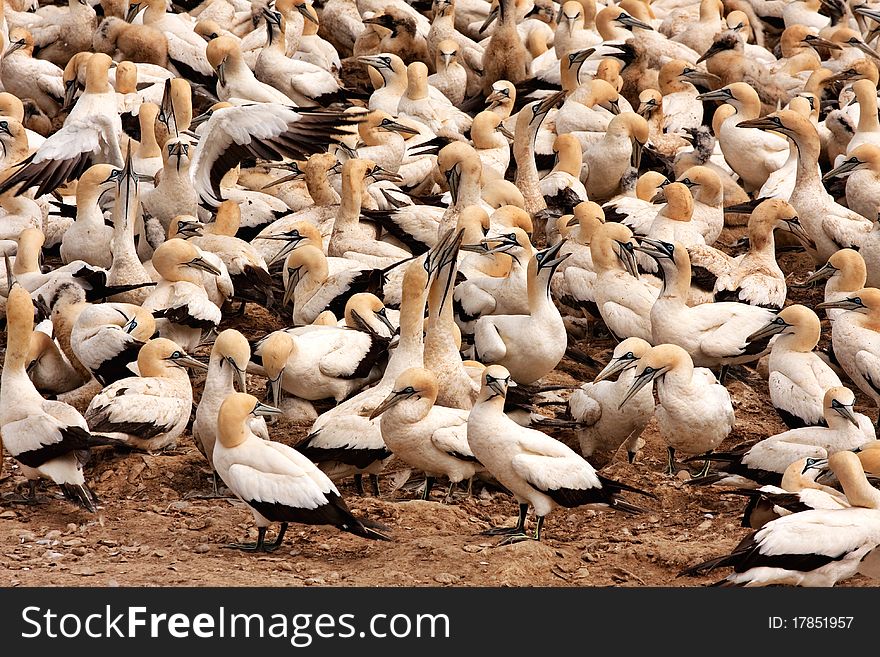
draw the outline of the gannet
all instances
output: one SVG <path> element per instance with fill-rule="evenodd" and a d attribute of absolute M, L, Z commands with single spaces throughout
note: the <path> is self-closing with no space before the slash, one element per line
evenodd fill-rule
<path fill-rule="evenodd" d="M 600 468 L 610 463 L 618 449 L 624 444 L 629 462 L 633 463 L 640 447 L 645 442 L 640 436 L 654 414 L 654 400 L 652 387 L 645 387 L 629 399 L 625 408 L 619 405 L 633 383 L 637 361 L 652 347 L 649 343 L 636 336 L 624 340 L 615 347 L 610 361 L 592 382 L 583 383 L 571 396 L 568 403 L 569 412 L 578 425 L 576 429 L 582 455 Z M 616 381 L 607 380 L 619 373 Z"/>
<path fill-rule="evenodd" d="M 590 464 L 567 446 L 539 431 L 518 425 L 504 414 L 503 407 L 509 387 L 515 386 L 508 371 L 501 365 L 492 365 L 483 371 L 481 392 L 467 420 L 467 441 L 474 455 L 496 479 L 512 493 L 519 504 L 519 518 L 516 527 L 494 527 L 483 533 L 508 536 L 498 545 L 533 539 L 539 541 L 545 517 L 557 507 L 590 506 L 615 509 L 629 513 L 637 513 L 644 510 L 617 497 L 624 490 L 654 498 L 654 495 L 598 474 Z M 530 505 L 534 507 L 537 520 L 534 536 L 525 534 L 525 520 Z"/>
<path fill-rule="evenodd" d="M 280 443 L 259 438 L 250 429 L 248 421 L 251 416 L 281 414 L 279 409 L 261 403 L 254 397 L 245 393 L 233 393 L 222 402 L 218 416 L 218 439 L 214 449 L 214 462 L 217 472 L 228 487 L 251 508 L 258 530 L 258 537 L 255 544 L 233 544 L 229 547 L 255 552 L 272 552 L 280 546 L 290 522 L 309 524 L 329 524 L 351 533 L 367 538 L 387 539 L 383 534 L 368 528 L 349 511 L 332 481 L 307 458 L 292 448 Z M 276 540 L 269 544 L 264 543 L 267 526 L 273 522 L 280 522 L 281 526 Z"/>
<path fill-rule="evenodd" d="M 92 432 L 134 448 L 149 451 L 157 451 L 175 442 L 185 429 L 192 411 L 192 387 L 185 367 L 205 369 L 205 365 L 190 356 L 173 341 L 162 338 L 156 338 L 147 342 L 140 350 L 137 361 L 139 375 L 117 380 L 105 388 L 92 399 L 84 415 Z"/>

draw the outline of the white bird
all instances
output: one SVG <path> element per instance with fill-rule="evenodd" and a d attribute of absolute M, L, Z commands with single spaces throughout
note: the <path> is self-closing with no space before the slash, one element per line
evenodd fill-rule
<path fill-rule="evenodd" d="M 778 485 L 785 470 L 792 461 L 803 457 L 824 458 L 839 451 L 855 449 L 875 438 L 874 426 L 867 417 L 853 410 L 855 396 L 852 391 L 843 386 L 827 389 L 823 398 L 823 416 L 826 426 L 809 426 L 793 429 L 766 438 L 752 445 L 715 455 L 719 460 L 717 473 L 708 475 L 701 481 L 692 483 L 740 483 L 752 481 L 757 483 Z"/>
<path fill-rule="evenodd" d="M 268 42 L 257 57 L 254 73 L 258 80 L 279 90 L 298 106 L 326 105 L 333 100 L 332 96 L 340 91 L 340 86 L 333 74 L 322 68 L 310 63 L 287 57 L 286 22 L 282 14 L 276 11 L 264 11 L 268 38 Z"/>
<path fill-rule="evenodd" d="M 849 311 L 837 316 L 832 324 L 832 344 L 837 361 L 856 386 L 872 399 L 876 405 L 880 407 L 880 389 L 877 384 L 880 380 L 880 333 L 877 329 L 880 312 L 880 290 L 868 287 L 852 294 L 845 299 L 818 304 L 815 308 L 840 309 Z"/>
<path fill-rule="evenodd" d="M 701 563 L 684 570 L 681 574 L 705 574 L 719 567 L 734 566 L 734 572 L 717 584 L 727 586 L 753 586 L 784 585 L 829 587 L 857 573 L 863 559 L 880 545 L 880 493 L 868 483 L 856 454 L 844 451 L 829 457 L 829 464 L 840 480 L 848 501 L 854 508 L 829 510 L 820 509 L 791 514 L 770 522 L 741 541 L 731 554 Z"/>
<path fill-rule="evenodd" d="M 92 399 L 84 415 L 92 432 L 134 448 L 149 451 L 157 451 L 175 442 L 184 432 L 192 411 L 192 387 L 185 367 L 205 369 L 206 365 L 194 359 L 175 343 L 163 338 L 155 338 L 146 343 L 138 354 L 137 366 L 140 375 L 118 380 L 105 388 Z"/>
<path fill-rule="evenodd" d="M 685 349 L 698 367 L 746 363 L 755 360 L 768 351 L 768 339 L 753 343 L 747 343 L 748 336 L 769 323 L 776 314 L 771 310 L 737 302 L 706 303 L 691 307 L 686 304 L 691 282 L 691 267 L 687 250 L 680 244 L 643 239 L 636 249 L 649 254 L 657 260 L 663 272 L 663 287 L 649 314 L 654 344 L 673 343 Z"/>
<path fill-rule="evenodd" d="M 36 479 L 47 478 L 60 485 L 66 496 L 90 511 L 95 512 L 98 500 L 85 482 L 82 464 L 93 440 L 85 420 L 74 408 L 61 402 L 44 400 L 27 376 L 27 360 L 33 328 L 34 306 L 29 294 L 20 285 L 12 284 L 6 305 L 7 341 L 0 390 L 0 428 L 6 449 L 20 465 L 29 482 L 31 498 L 34 499 Z"/>
<path fill-rule="evenodd" d="M 812 310 L 798 303 L 785 308 L 766 326 L 748 338 L 751 343 L 768 336 L 779 335 L 772 343 L 768 364 L 770 400 L 785 423 L 791 429 L 806 426 L 817 426 L 826 424 L 823 411 L 823 401 L 826 390 L 843 385 L 838 376 L 822 358 L 814 352 L 821 335 L 820 319 Z"/>
<path fill-rule="evenodd" d="M 561 360 L 567 347 L 567 333 L 561 315 L 550 297 L 549 285 L 554 271 L 570 254 L 558 255 L 563 241 L 536 253 L 529 261 L 527 277 L 528 314 L 495 314 L 479 317 L 474 328 L 474 347 L 480 361 L 489 364 L 499 364 L 507 368 L 514 380 L 523 384 L 532 383 L 553 370 Z"/>
<path fill-rule="evenodd" d="M 590 243 L 591 258 L 597 275 L 592 291 L 572 288 L 573 296 L 581 302 L 588 301 L 591 292 L 599 314 L 612 334 L 621 340 L 630 337 L 638 337 L 652 343 L 652 329 L 651 312 L 657 298 L 657 290 L 637 276 L 631 243 L 632 231 L 622 224 L 609 222 L 596 229 Z"/>
<path fill-rule="evenodd" d="M 616 509 L 629 513 L 637 513 L 644 510 L 623 500 L 617 495 L 624 490 L 652 497 L 654 495 L 598 474 L 586 460 L 564 444 L 539 431 L 521 426 L 508 417 L 503 410 L 508 388 L 514 385 L 509 372 L 503 366 L 491 365 L 483 371 L 480 394 L 467 420 L 467 440 L 473 454 L 492 476 L 512 493 L 519 504 L 519 518 L 516 527 L 493 527 L 484 534 L 508 536 L 499 544 L 506 544 L 524 540 L 540 540 L 545 517 L 557 507 L 573 508 L 581 506 Z M 537 520 L 534 536 L 525 534 L 525 522 L 529 507 L 534 507 Z"/>
<path fill-rule="evenodd" d="M 430 274 L 437 268 L 450 248 L 447 235 L 426 255 L 408 264 L 404 273 L 400 320 L 400 338 L 388 361 L 382 378 L 376 385 L 361 392 L 321 415 L 312 426 L 310 434 L 297 445 L 297 449 L 316 463 L 334 480 L 353 475 L 359 494 L 363 491 L 362 474 L 370 474 L 374 492 L 378 495 L 378 474 L 392 454 L 383 441 L 378 420 L 369 420 L 368 416 L 392 390 L 397 376 L 410 367 L 424 367 L 424 321 Z"/>
<path fill-rule="evenodd" d="M 803 227 L 815 243 L 815 248 L 807 248 L 817 265 L 824 264 L 833 253 L 842 248 L 860 246 L 873 228 L 872 221 L 835 202 L 822 185 L 820 173 L 817 165 L 820 153 L 820 142 L 817 130 L 810 119 L 793 110 L 780 110 L 766 117 L 743 122 L 740 126 L 781 133 L 797 144 L 798 160 L 795 187 L 789 201 L 796 211 Z"/>
<path fill-rule="evenodd" d="M 194 441 L 211 468 L 213 476 L 214 495 L 217 493 L 217 474 L 214 466 L 213 455 L 218 433 L 218 413 L 221 405 L 228 396 L 234 393 L 236 383 L 242 393 L 247 391 L 246 374 L 251 350 L 247 340 L 240 332 L 234 329 L 227 329 L 218 334 L 211 350 L 203 391 L 196 410 L 192 431 Z M 248 425 L 251 431 L 260 438 L 269 439 L 265 418 L 257 417 L 249 420 Z"/>
<path fill-rule="evenodd" d="M 755 488 L 732 489 L 726 493 L 744 495 L 750 499 L 743 513 L 742 526 L 759 529 L 769 522 L 783 516 L 812 509 L 836 509 L 847 508 L 851 506 L 843 493 L 831 487 L 816 483 L 816 479 L 826 468 L 828 459 L 807 457 L 798 459 L 788 466 L 783 474 L 780 486 L 767 485 Z"/>
<path fill-rule="evenodd" d="M 431 489 L 437 477 L 449 478 L 450 485 L 445 500 L 450 501 L 456 484 L 467 479 L 469 486 L 474 475 L 483 469 L 471 451 L 467 439 L 467 423 L 469 411 L 441 406 L 436 403 L 439 387 L 436 375 L 430 370 L 422 368 L 410 368 L 397 377 L 391 394 L 370 414 L 370 420 L 379 417 L 383 440 L 396 456 L 412 467 L 424 471 L 427 479 L 421 499 L 428 500 Z"/>
<path fill-rule="evenodd" d="M 217 277 L 221 271 L 205 259 L 194 246 L 177 237 L 163 243 L 154 253 L 152 263 L 161 278 L 156 286 L 143 303 L 143 307 L 153 313 L 160 336 L 174 341 L 186 350 L 194 350 L 201 338 L 202 332 L 215 328 L 222 319 L 220 308 L 209 298 L 202 281 L 201 271 Z"/>
<path fill-rule="evenodd" d="M 111 302 L 86 305 L 75 319 L 70 335 L 70 347 L 76 358 L 102 386 L 107 386 L 122 378 L 130 377 L 134 373 L 131 367 L 137 360 L 141 347 L 156 333 L 156 325 L 152 313 L 138 305 Z"/>
<path fill-rule="evenodd" d="M 787 293 L 785 277 L 776 260 L 774 229 L 780 228 L 788 231 L 808 244 L 812 241 L 803 229 L 793 208 L 783 199 L 767 199 L 759 204 L 751 214 L 748 225 L 749 249 L 745 254 L 734 258 L 711 246 L 697 245 L 688 248 L 692 269 L 708 271 L 714 277 L 713 294 L 715 301 L 733 301 L 778 310 L 784 305 Z"/>
<path fill-rule="evenodd" d="M 332 481 L 308 459 L 291 447 L 274 441 L 261 439 L 251 431 L 248 420 L 252 416 L 281 414 L 279 409 L 261 403 L 254 397 L 245 393 L 233 393 L 222 402 L 217 420 L 218 433 L 214 451 L 214 461 L 217 473 L 234 494 L 251 508 L 259 533 L 255 544 L 233 544 L 229 546 L 247 551 L 273 551 L 279 548 L 290 522 L 318 525 L 333 525 L 344 531 L 367 538 L 388 540 L 384 535 L 365 526 L 362 521 L 353 516 Z M 273 522 L 280 522 L 281 526 L 276 540 L 270 544 L 264 543 L 267 527 Z"/>
<path fill-rule="evenodd" d="M 302 399 L 313 401 L 331 398 L 338 403 L 352 396 L 381 377 L 381 361 L 386 356 L 389 339 L 364 331 L 333 326 L 312 326 L 309 330 L 301 332 L 291 329 L 274 332 L 254 345 L 254 354 L 265 358 L 267 349 L 271 350 L 276 358 L 286 363 L 279 384 L 283 390 Z"/>
<path fill-rule="evenodd" d="M 30 187 L 36 187 L 35 197 L 39 197 L 63 184 L 80 176 L 92 163 L 108 163 L 122 169 L 124 163 L 119 141 L 122 130 L 121 120 L 117 112 L 116 93 L 109 83 L 107 74 L 112 62 L 109 56 L 98 52 L 90 56 L 86 65 L 86 83 L 85 90 L 69 113 L 62 128 L 50 136 L 24 164 L 0 185 L 0 194 L 15 188 L 18 195 Z"/>
<path fill-rule="evenodd" d="M 625 409 L 621 408 L 620 404 L 632 385 L 638 360 L 652 347 L 649 343 L 636 336 L 624 340 L 615 347 L 610 361 L 592 382 L 585 383 L 573 393 L 568 402 L 569 413 L 578 425 L 576 429 L 582 455 L 600 468 L 609 463 L 621 445 L 625 445 L 628 460 L 632 464 L 643 441 L 641 434 L 653 416 L 655 407 L 652 388 L 647 386 L 630 398 Z M 619 373 L 616 381 L 607 380 Z"/>
<path fill-rule="evenodd" d="M 686 452 L 693 455 L 705 455 L 704 476 L 708 470 L 712 452 L 732 431 L 735 421 L 734 411 L 728 391 L 719 383 L 711 372 L 704 368 L 696 368 L 688 352 L 675 344 L 659 344 L 643 355 L 636 366 L 633 382 L 627 394 L 620 403 L 621 407 L 644 387 L 656 381 L 659 404 L 655 410 L 661 436 L 667 444 L 668 460 L 667 474 L 675 474 L 675 451 Z"/>
<path fill-rule="evenodd" d="M 223 199 L 219 184 L 224 176 L 244 159 L 250 157 L 264 158 L 271 153 L 271 159 L 292 158 L 304 159 L 317 150 L 324 149 L 339 136 L 346 134 L 346 127 L 362 120 L 358 115 L 327 111 L 313 112 L 291 107 L 288 98 L 284 104 L 259 103 L 225 107 L 213 111 L 203 128 L 197 151 L 191 166 L 193 183 L 201 199 L 216 207 Z"/>

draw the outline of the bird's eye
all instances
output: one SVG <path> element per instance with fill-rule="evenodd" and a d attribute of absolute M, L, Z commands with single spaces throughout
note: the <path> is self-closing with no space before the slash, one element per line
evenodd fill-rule
<path fill-rule="evenodd" d="M 623 359 L 635 359 L 635 357 L 634 353 L 630 351 L 621 357 Z"/>
<path fill-rule="evenodd" d="M 173 359 L 177 359 L 182 358 L 182 355 L 180 351 L 175 351 L 171 354 L 171 358 Z"/>
<path fill-rule="evenodd" d="M 413 387 L 412 386 L 408 386 L 401 391 L 401 392 L 405 394 L 413 394 L 415 391 Z"/>
<path fill-rule="evenodd" d="M 8 128 L 8 122 L 6 121 L 0 121 L 0 129 L 7 130 Z"/>
<path fill-rule="evenodd" d="M 644 368 L 643 374 L 651 374 L 655 372 L 656 371 L 655 368 L 649 366 Z"/>
<path fill-rule="evenodd" d="M 853 302 L 860 305 L 862 304 L 862 301 L 860 297 L 856 297 L 852 299 Z"/>
<path fill-rule="evenodd" d="M 775 324 L 780 325 L 784 325 L 786 324 L 785 320 L 780 317 L 777 317 L 774 321 Z"/>

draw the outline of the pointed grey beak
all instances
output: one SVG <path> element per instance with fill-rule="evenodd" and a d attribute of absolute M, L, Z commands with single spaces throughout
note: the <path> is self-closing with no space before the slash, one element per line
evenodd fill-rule
<path fill-rule="evenodd" d="M 855 170 L 863 163 L 856 157 L 853 156 L 847 159 L 838 166 L 839 167 L 834 168 L 824 175 L 822 179 L 825 182 L 833 178 Z"/>
<path fill-rule="evenodd" d="M 393 391 L 369 414 L 369 418 L 371 421 L 394 406 L 405 400 L 410 398 L 416 394 L 415 392 Z"/>
<path fill-rule="evenodd" d="M 619 23 L 630 28 L 638 28 L 646 30 L 653 31 L 653 27 L 625 13 L 621 13 L 615 20 Z"/>
<path fill-rule="evenodd" d="M 221 270 L 201 257 L 197 257 L 187 263 L 187 266 L 204 271 L 215 276 L 221 275 Z"/>
<path fill-rule="evenodd" d="M 288 269 L 288 280 L 282 300 L 282 306 L 287 306 L 293 299 L 295 290 L 301 278 L 301 268 L 299 267 L 293 269 Z"/>
<path fill-rule="evenodd" d="M 478 31 L 481 35 L 498 17 L 499 13 L 498 7 L 491 10 L 484 22 L 481 26 Z"/>
<path fill-rule="evenodd" d="M 246 375 L 246 369 L 240 369 L 237 364 L 232 358 L 227 356 L 225 359 L 228 365 L 233 369 L 240 392 L 247 392 Z"/>
<path fill-rule="evenodd" d="M 834 275 L 839 270 L 830 263 L 826 263 L 823 267 L 815 271 L 805 280 L 804 285 L 828 278 Z"/>
<path fill-rule="evenodd" d="M 186 354 L 182 355 L 172 359 L 175 364 L 201 370 L 208 370 L 208 365 Z"/>
<path fill-rule="evenodd" d="M 596 383 L 607 379 L 619 373 L 636 366 L 639 359 L 635 357 L 631 352 L 619 358 L 613 358 L 599 374 L 594 378 L 593 382 Z"/>
<path fill-rule="evenodd" d="M 779 334 L 792 325 L 785 322 L 782 318 L 778 317 L 746 338 L 746 342 L 750 343 Z"/>
<path fill-rule="evenodd" d="M 252 414 L 256 416 L 273 416 L 282 415 L 283 411 L 276 407 L 265 404 L 261 402 L 258 402 L 252 411 Z"/>
<path fill-rule="evenodd" d="M 657 378 L 664 374 L 664 370 L 647 370 L 636 376 L 630 388 L 621 402 L 618 407 L 618 411 L 636 394 L 647 385 L 651 383 Z"/>
<path fill-rule="evenodd" d="M 460 179 L 460 165 L 457 164 L 445 172 L 445 177 L 446 177 L 453 205 L 457 204 Z"/>
<path fill-rule="evenodd" d="M 386 309 L 383 307 L 381 310 L 373 312 L 379 320 L 381 322 L 388 328 L 392 336 L 396 334 L 397 328 L 392 324 L 387 315 Z"/>
<path fill-rule="evenodd" d="M 832 308 L 848 310 L 852 311 L 866 308 L 859 298 L 847 298 L 841 300 L 824 302 L 820 303 L 815 306 L 816 309 L 827 309 Z"/>
<path fill-rule="evenodd" d="M 270 394 L 272 399 L 272 403 L 276 406 L 280 406 L 284 393 L 282 385 L 283 375 L 283 369 L 274 379 L 270 379 Z"/>
<path fill-rule="evenodd" d="M 783 222 L 783 228 L 792 233 L 806 248 L 815 248 L 816 244 L 810 235 L 806 231 L 797 217 L 795 217 Z"/>
<path fill-rule="evenodd" d="M 635 278 L 639 278 L 637 263 L 634 252 L 635 247 L 631 244 L 626 242 L 615 241 L 618 245 L 617 255 L 619 259 L 628 273 Z"/>
<path fill-rule="evenodd" d="M 834 399 L 832 402 L 832 409 L 855 426 L 859 428 L 859 423 L 853 411 L 852 406 L 843 404 Z"/>

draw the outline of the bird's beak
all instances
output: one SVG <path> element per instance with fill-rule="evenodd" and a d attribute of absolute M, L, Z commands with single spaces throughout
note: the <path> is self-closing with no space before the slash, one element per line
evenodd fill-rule
<path fill-rule="evenodd" d="M 637 263 L 634 252 L 634 246 L 628 242 L 622 242 L 615 240 L 618 245 L 617 255 L 619 259 L 628 273 L 635 278 L 639 278 Z"/>
<path fill-rule="evenodd" d="M 623 13 L 618 16 L 615 20 L 622 25 L 632 28 L 636 28 L 653 31 L 653 27 L 627 14 Z"/>
<path fill-rule="evenodd" d="M 539 106 L 536 115 L 542 117 L 547 114 L 549 110 L 561 103 L 565 98 L 567 92 L 563 90 L 556 93 L 542 100 Z"/>
<path fill-rule="evenodd" d="M 802 43 L 813 48 L 817 47 L 832 50 L 841 51 L 842 47 L 838 44 L 818 36 L 810 35 L 802 40 Z"/>
<path fill-rule="evenodd" d="M 302 235 L 291 236 L 284 234 L 268 236 L 259 238 L 262 239 L 284 241 L 285 243 L 277 253 L 272 258 L 266 265 L 271 265 L 285 257 L 291 252 L 296 249 L 300 242 L 305 239 Z"/>
<path fill-rule="evenodd" d="M 644 147 L 644 144 L 634 137 L 631 141 L 632 145 L 631 166 L 636 169 L 639 168 Z"/>
<path fill-rule="evenodd" d="M 863 163 L 855 157 L 850 157 L 840 164 L 838 167 L 834 168 L 827 173 L 822 178 L 823 182 L 827 181 L 833 178 L 855 170 Z"/>
<path fill-rule="evenodd" d="M 716 54 L 728 49 L 722 45 L 718 43 L 713 43 L 696 61 L 695 63 L 698 64 L 710 58 Z"/>
<path fill-rule="evenodd" d="M 805 280 L 804 285 L 828 278 L 834 275 L 839 270 L 828 262 L 822 267 L 815 271 Z"/>
<path fill-rule="evenodd" d="M 376 181 L 380 181 L 403 182 L 403 178 L 400 174 L 389 171 L 377 165 L 376 165 L 369 176 Z"/>
<path fill-rule="evenodd" d="M 775 122 L 771 117 L 762 117 L 756 119 L 748 120 L 741 122 L 738 127 L 743 128 L 753 128 L 763 130 L 779 130 L 781 126 Z"/>
<path fill-rule="evenodd" d="M 130 3 L 125 18 L 125 22 L 131 23 L 138 13 L 140 9 L 140 3 Z"/>
<path fill-rule="evenodd" d="M 306 4 L 302 3 L 297 6 L 297 11 L 302 15 L 304 19 L 316 24 L 317 26 L 318 22 L 314 16 L 309 12 Z"/>
<path fill-rule="evenodd" d="M 499 8 L 495 6 L 490 12 L 484 22 L 481 26 L 478 31 L 481 35 L 498 17 L 499 13 Z"/>
<path fill-rule="evenodd" d="M 492 105 L 496 104 L 508 99 L 510 97 L 507 89 L 499 91 L 494 91 L 486 97 L 485 103 Z"/>
<path fill-rule="evenodd" d="M 853 424 L 854 426 L 859 427 L 859 423 L 854 413 L 851 405 L 837 404 L 832 404 L 833 410 Z"/>
<path fill-rule="evenodd" d="M 806 231 L 797 216 L 783 222 L 783 228 L 791 233 L 806 247 L 811 248 L 815 248 L 816 244 L 810 235 Z"/>
<path fill-rule="evenodd" d="M 559 242 L 539 253 L 542 255 L 538 269 L 553 269 L 571 255 L 571 252 L 566 253 L 559 257 L 556 257 L 567 240 L 560 240 Z"/>
<path fill-rule="evenodd" d="M 731 98 L 729 91 L 725 89 L 719 89 L 700 94 L 696 98 L 701 101 L 710 100 L 725 102 L 729 101 Z"/>
<path fill-rule="evenodd" d="M 457 164 L 445 172 L 445 175 L 451 196 L 452 204 L 455 205 L 458 199 L 460 179 L 460 166 Z"/>
<path fill-rule="evenodd" d="M 639 244 L 634 247 L 634 250 L 639 251 L 658 259 L 661 258 L 668 258 L 669 254 L 662 248 L 662 244 L 659 242 L 648 238 L 642 237 Z"/>
<path fill-rule="evenodd" d="M 646 102 L 641 105 L 638 109 L 638 114 L 646 118 L 650 115 L 657 106 L 656 101 L 652 98 Z"/>
<path fill-rule="evenodd" d="M 296 287 L 300 279 L 300 268 L 296 268 L 291 272 L 289 272 L 288 280 L 282 300 L 282 306 L 287 306 L 293 298 Z"/>
<path fill-rule="evenodd" d="M 235 361 L 230 357 L 224 358 L 235 373 L 236 380 L 238 384 L 240 392 L 247 392 L 246 375 L 246 369 L 240 369 Z"/>
<path fill-rule="evenodd" d="M 219 82 L 221 86 L 226 86 L 225 63 L 225 59 L 219 63 L 216 70 Z"/>
<path fill-rule="evenodd" d="M 510 379 L 503 380 L 501 379 L 493 379 L 486 384 L 494 393 L 502 397 L 506 397 L 506 392 L 509 387 L 515 387 L 516 384 Z"/>
<path fill-rule="evenodd" d="M 64 109 L 70 108 L 73 104 L 77 89 L 77 81 L 75 77 L 74 79 L 69 81 L 65 83 Z"/>
<path fill-rule="evenodd" d="M 204 271 L 215 276 L 221 275 L 221 270 L 201 257 L 197 257 L 187 263 L 187 265 L 193 268 Z"/>
<path fill-rule="evenodd" d="M 418 130 L 414 128 L 395 121 L 386 121 L 382 126 L 384 129 L 392 131 L 402 135 L 417 135 L 421 133 Z"/>
<path fill-rule="evenodd" d="M 613 376 L 618 373 L 636 366 L 638 359 L 621 357 L 612 359 L 594 379 L 593 382 L 597 383 Z"/>
<path fill-rule="evenodd" d="M 23 40 L 16 40 L 18 41 L 11 42 L 7 50 L 5 51 L 4 56 L 8 56 L 13 52 L 24 47 L 26 42 Z"/>
<path fill-rule="evenodd" d="M 398 329 L 391 323 L 384 308 L 383 309 L 373 313 L 379 320 L 382 323 L 389 329 L 391 336 L 395 335 Z"/>
<path fill-rule="evenodd" d="M 208 368 L 207 364 L 195 359 L 187 354 L 181 356 L 174 359 L 175 364 L 177 364 L 196 369 L 207 370 Z"/>
<path fill-rule="evenodd" d="M 864 304 L 859 303 L 849 298 L 835 301 L 829 301 L 820 303 L 815 306 L 816 309 L 833 309 L 856 310 L 864 308 Z"/>
<path fill-rule="evenodd" d="M 504 123 L 499 123 L 496 130 L 506 138 L 510 140 L 515 140 L 515 135 L 502 124 Z"/>
<path fill-rule="evenodd" d="M 722 82 L 720 77 L 709 72 L 693 68 L 686 68 L 678 78 L 707 87 L 719 86 Z"/>
<path fill-rule="evenodd" d="M 369 414 L 369 419 L 372 420 L 399 403 L 411 397 L 416 393 L 407 393 L 400 391 L 393 391 Z"/>
<path fill-rule="evenodd" d="M 188 222 L 179 222 L 177 234 L 186 237 L 196 237 L 202 235 L 202 228 L 201 224 L 187 221 Z"/>
<path fill-rule="evenodd" d="M 746 338 L 746 342 L 750 343 L 777 335 L 790 326 L 791 325 L 783 321 L 781 322 L 774 320 L 750 335 Z"/>
<path fill-rule="evenodd" d="M 283 396 L 283 389 L 282 385 L 283 377 L 283 369 L 274 379 L 270 379 L 270 394 L 272 399 L 272 403 L 276 406 L 280 406 Z"/>
<path fill-rule="evenodd" d="M 256 416 L 273 416 L 282 415 L 283 411 L 277 407 L 268 405 L 261 402 L 258 402 L 252 411 L 252 414 Z"/>
<path fill-rule="evenodd" d="M 861 40 L 856 39 L 849 42 L 850 44 L 876 60 L 880 60 L 880 53 L 879 53 L 868 45 L 867 43 Z"/>
<path fill-rule="evenodd" d="M 618 411 L 636 394 L 644 387 L 652 382 L 656 378 L 663 374 L 663 370 L 655 370 L 651 372 L 645 372 L 635 377 L 634 381 L 621 402 L 618 407 Z"/>
<path fill-rule="evenodd" d="M 610 108 L 610 112 L 614 115 L 618 115 L 621 111 L 619 97 L 618 99 L 610 100 L 609 102 Z"/>

